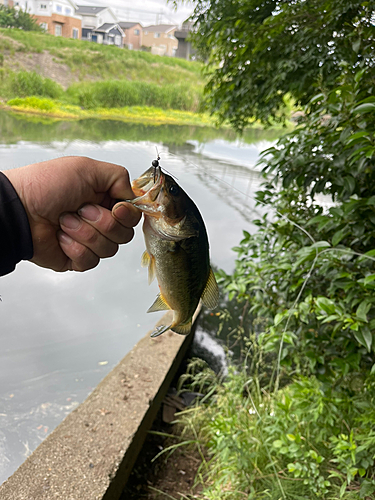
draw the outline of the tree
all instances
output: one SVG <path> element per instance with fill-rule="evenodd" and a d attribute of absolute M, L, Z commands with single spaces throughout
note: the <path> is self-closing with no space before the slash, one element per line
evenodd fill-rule
<path fill-rule="evenodd" d="M 12 7 L 7 7 L 3 5 L 0 5 L 0 27 L 5 28 L 17 28 L 22 29 L 26 31 L 42 31 L 42 29 L 38 23 L 36 19 L 31 16 L 26 12 L 20 9 L 16 9 Z"/>
<path fill-rule="evenodd" d="M 209 108 L 218 115 L 221 120 L 228 120 L 236 129 L 241 129 L 254 118 L 268 124 L 270 120 L 282 120 L 285 107 L 285 98 L 289 95 L 299 104 L 305 105 L 318 90 L 330 90 L 342 71 L 342 64 L 346 63 L 353 73 L 364 67 L 374 68 L 375 64 L 372 54 L 374 50 L 374 37 L 375 1 L 356 0 L 194 0 L 195 8 L 192 18 L 195 29 L 194 42 L 200 54 L 208 60 L 209 81 L 206 87 Z M 364 77 L 375 80 L 370 70 Z"/>

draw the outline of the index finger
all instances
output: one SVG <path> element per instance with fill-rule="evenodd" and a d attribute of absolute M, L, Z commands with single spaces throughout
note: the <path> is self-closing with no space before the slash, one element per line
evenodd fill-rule
<path fill-rule="evenodd" d="M 137 225 L 142 215 L 141 211 L 131 204 L 126 202 L 118 202 L 112 209 L 112 214 L 116 220 L 126 227 L 133 227 Z"/>

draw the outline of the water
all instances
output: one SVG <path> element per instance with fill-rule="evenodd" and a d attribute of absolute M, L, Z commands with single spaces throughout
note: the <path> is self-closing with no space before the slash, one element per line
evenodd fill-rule
<path fill-rule="evenodd" d="M 140 268 L 140 257 L 145 247 L 140 224 L 134 240 L 121 248 L 114 258 L 102 260 L 97 268 L 82 274 L 68 273 L 59 274 L 23 261 L 14 272 L 0 279 L 1 348 L 0 353 L 0 484 L 8 477 L 73 408 L 82 402 L 97 384 L 156 322 L 163 313 L 145 314 L 157 294 L 157 283 L 147 286 L 147 270 Z M 233 133 L 200 128 L 163 126 L 151 127 L 113 122 L 88 121 L 84 122 L 61 122 L 30 120 L 0 113 L 0 165 L 3 170 L 66 155 L 83 155 L 127 166 L 132 179 L 149 167 L 158 149 L 163 167 L 173 174 L 198 206 L 206 223 L 210 241 L 212 263 L 230 272 L 233 267 L 235 254 L 230 250 L 241 238 L 242 230 L 255 231 L 252 220 L 260 215 L 251 195 L 260 187 L 261 179 L 255 165 L 260 153 L 276 139 L 278 131 L 252 131 L 240 141 Z M 233 190 L 232 186 L 249 196 L 244 196 Z"/>

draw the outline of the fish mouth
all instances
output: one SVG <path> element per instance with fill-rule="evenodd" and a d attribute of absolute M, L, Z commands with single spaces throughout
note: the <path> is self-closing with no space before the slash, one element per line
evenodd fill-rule
<path fill-rule="evenodd" d="M 165 178 L 160 167 L 152 167 L 143 174 L 132 182 L 132 187 L 133 191 L 136 196 L 133 200 L 127 200 L 143 212 L 146 214 L 161 216 L 159 204 L 156 201 L 164 183 Z"/>
<path fill-rule="evenodd" d="M 132 181 L 132 189 L 134 193 L 137 197 L 145 195 L 148 192 L 156 185 L 158 185 L 160 181 L 163 176 L 160 166 L 156 167 L 152 166 L 138 178 Z"/>

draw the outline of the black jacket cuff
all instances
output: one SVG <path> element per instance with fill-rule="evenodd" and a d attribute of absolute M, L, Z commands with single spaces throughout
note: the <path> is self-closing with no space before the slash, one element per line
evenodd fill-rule
<path fill-rule="evenodd" d="M 16 264 L 22 260 L 28 260 L 32 258 L 33 254 L 33 247 L 31 231 L 26 212 L 14 188 L 8 178 L 0 171 L 0 276 L 11 273 L 15 268 Z"/>

